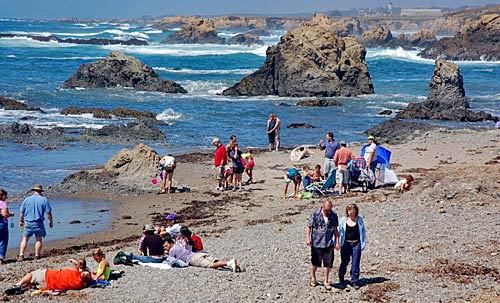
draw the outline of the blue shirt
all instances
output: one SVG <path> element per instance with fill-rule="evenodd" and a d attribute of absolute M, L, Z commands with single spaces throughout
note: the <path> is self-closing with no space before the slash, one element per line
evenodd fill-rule
<path fill-rule="evenodd" d="M 331 142 L 327 142 L 323 144 L 320 145 L 321 149 L 325 149 L 325 158 L 332 159 L 333 159 L 334 156 L 336 151 L 340 148 L 340 145 L 334 140 Z"/>
<path fill-rule="evenodd" d="M 26 198 L 22 203 L 20 207 L 20 211 L 24 216 L 25 223 L 26 222 L 43 223 L 45 214 L 53 212 L 47 198 L 39 195 L 33 195 Z"/>
<path fill-rule="evenodd" d="M 361 215 L 358 215 L 357 220 L 357 224 L 359 228 L 360 236 L 361 249 L 363 250 L 365 248 L 366 244 L 366 230 L 363 218 Z M 347 219 L 346 217 L 342 217 L 340 220 L 339 225 L 339 239 L 341 247 L 344 244 L 345 240 L 346 229 Z"/>
<path fill-rule="evenodd" d="M 313 213 L 309 218 L 308 225 L 311 229 L 311 243 L 312 247 L 321 248 L 325 248 L 330 247 L 335 245 L 335 239 L 334 232 L 338 227 L 338 218 L 336 213 L 332 211 L 327 217 L 328 219 L 328 223 L 326 223 L 320 208 Z"/>

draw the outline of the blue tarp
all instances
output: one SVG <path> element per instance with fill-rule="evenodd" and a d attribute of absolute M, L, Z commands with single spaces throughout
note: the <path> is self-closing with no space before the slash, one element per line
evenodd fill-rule
<path fill-rule="evenodd" d="M 390 168 L 390 165 L 391 151 L 380 145 L 377 145 L 377 156 L 376 163 L 379 163 L 386 167 Z M 361 152 L 361 156 L 364 156 L 366 148 L 370 145 L 368 144 L 367 144 L 362 147 Z"/>

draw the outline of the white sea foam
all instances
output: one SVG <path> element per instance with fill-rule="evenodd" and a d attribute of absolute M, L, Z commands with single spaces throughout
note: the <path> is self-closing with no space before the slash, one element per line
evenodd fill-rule
<path fill-rule="evenodd" d="M 149 34 L 160 34 L 164 32 L 162 30 L 148 29 L 149 30 L 145 30 L 144 33 Z"/>
<path fill-rule="evenodd" d="M 229 82 L 225 81 L 216 81 L 212 80 L 206 81 L 202 81 L 187 80 L 183 81 L 179 81 L 182 86 L 187 90 L 189 94 L 202 95 L 213 95 L 220 94 L 226 88 L 230 86 Z"/>
<path fill-rule="evenodd" d="M 147 46 L 137 46 L 115 45 L 109 45 L 99 46 L 102 48 L 110 50 L 120 50 L 129 53 L 152 55 L 188 56 L 220 55 L 227 55 L 244 53 L 253 54 L 260 56 L 265 56 L 266 54 L 267 46 L 253 46 L 249 47 L 245 46 L 233 45 L 193 44 L 195 45 L 181 44 L 170 45 L 162 44 L 154 44 Z"/>
<path fill-rule="evenodd" d="M 173 110 L 174 109 L 168 108 L 167 108 L 159 114 L 156 117 L 157 120 L 168 122 L 178 121 L 182 119 L 184 117 L 182 113 L 178 113 Z"/>
<path fill-rule="evenodd" d="M 5 45 L 9 47 L 33 47 L 37 48 L 46 47 L 52 48 L 53 47 L 73 47 L 78 44 L 64 43 L 60 43 L 56 41 L 51 41 L 45 42 L 39 41 L 26 37 L 21 36 L 19 37 L 8 37 L 0 38 L 0 45 Z"/>
<path fill-rule="evenodd" d="M 40 36 L 47 37 L 52 35 L 52 33 L 48 32 L 36 32 L 18 31 L 8 31 L 5 33 L 9 34 L 18 35 L 25 35 Z"/>
<path fill-rule="evenodd" d="M 42 56 L 38 57 L 27 57 L 30 59 L 34 59 L 53 60 L 95 60 L 103 58 L 103 57 L 84 56 L 79 56 L 61 57 L 53 57 Z"/>
<path fill-rule="evenodd" d="M 16 55 L 10 54 L 12 55 L 8 55 L 5 57 L 10 58 L 16 58 Z"/>
<path fill-rule="evenodd" d="M 206 70 L 184 69 L 175 69 L 163 67 L 152 67 L 156 70 L 161 71 L 165 71 L 170 73 L 187 74 L 201 75 L 208 74 L 233 74 L 246 75 L 251 73 L 255 71 L 257 69 L 228 69 Z"/>

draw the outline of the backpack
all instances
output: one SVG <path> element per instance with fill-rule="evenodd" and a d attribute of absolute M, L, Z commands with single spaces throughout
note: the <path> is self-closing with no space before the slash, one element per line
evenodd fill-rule
<path fill-rule="evenodd" d="M 116 265 L 122 264 L 123 265 L 129 266 L 133 266 L 133 264 L 132 253 L 128 254 L 122 251 L 119 251 L 115 257 L 114 256 L 113 263 Z"/>

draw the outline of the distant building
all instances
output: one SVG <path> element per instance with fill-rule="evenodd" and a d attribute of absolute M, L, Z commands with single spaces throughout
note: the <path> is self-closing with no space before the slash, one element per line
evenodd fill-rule
<path fill-rule="evenodd" d="M 438 17 L 442 15 L 442 13 L 441 9 L 401 9 L 401 13 L 400 14 L 401 16 L 412 17 Z"/>

